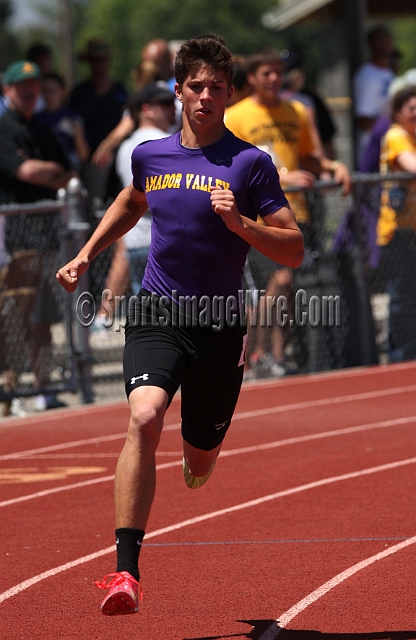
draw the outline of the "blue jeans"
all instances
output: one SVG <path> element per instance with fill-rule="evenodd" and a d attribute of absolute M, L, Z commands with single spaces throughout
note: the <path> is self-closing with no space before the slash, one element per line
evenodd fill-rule
<path fill-rule="evenodd" d="M 399 362 L 416 359 L 416 234 L 411 228 L 398 228 L 390 244 L 382 248 L 382 263 L 387 273 L 387 284 L 386 289 L 390 297 L 389 324 L 389 354 L 391 362 Z"/>

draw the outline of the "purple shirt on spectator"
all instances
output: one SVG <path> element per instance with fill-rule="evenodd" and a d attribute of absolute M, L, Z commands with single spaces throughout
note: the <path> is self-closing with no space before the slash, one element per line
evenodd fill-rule
<path fill-rule="evenodd" d="M 363 173 L 379 173 L 380 153 L 381 140 L 391 124 L 391 117 L 382 114 L 376 121 L 371 130 L 369 139 L 363 150 L 359 165 L 359 171 Z"/>

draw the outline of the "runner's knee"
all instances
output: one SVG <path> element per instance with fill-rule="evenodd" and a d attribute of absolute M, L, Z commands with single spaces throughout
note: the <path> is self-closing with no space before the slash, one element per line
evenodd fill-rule
<path fill-rule="evenodd" d="M 129 436 L 142 442 L 145 441 L 158 443 L 163 424 L 163 415 L 153 405 L 144 403 L 132 409 L 129 427 Z"/>

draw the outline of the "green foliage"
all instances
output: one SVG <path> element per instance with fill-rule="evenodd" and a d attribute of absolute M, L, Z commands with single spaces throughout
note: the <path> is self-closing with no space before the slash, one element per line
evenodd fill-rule
<path fill-rule="evenodd" d="M 20 48 L 16 37 L 7 29 L 7 21 L 11 16 L 13 12 L 12 6 L 10 0 L 0 0 L 0 71 L 4 70 L 14 61 L 20 57 Z"/>
<path fill-rule="evenodd" d="M 399 74 L 401 75 L 409 69 L 416 68 L 416 42 L 415 38 L 416 26 L 416 18 L 409 15 L 408 17 L 395 20 L 391 25 L 396 45 L 402 56 L 400 63 Z"/>
<path fill-rule="evenodd" d="M 276 0 L 208 0 L 183 0 L 179 3 L 175 0 L 107 0 L 91 0 L 86 13 L 84 26 L 78 34 L 77 49 L 81 49 L 89 37 L 100 35 L 104 37 L 114 46 L 115 54 L 112 71 L 114 76 L 128 81 L 133 67 L 138 63 L 143 46 L 151 39 L 159 37 L 169 40 L 183 40 L 202 33 L 214 33 L 224 38 L 233 52 L 240 54 L 249 54 L 263 47 L 280 47 L 281 37 L 266 28 L 261 24 L 261 16 L 276 5 Z"/>
<path fill-rule="evenodd" d="M 0 25 L 3 26 L 8 18 L 11 17 L 13 11 L 9 0 L 0 0 Z"/>

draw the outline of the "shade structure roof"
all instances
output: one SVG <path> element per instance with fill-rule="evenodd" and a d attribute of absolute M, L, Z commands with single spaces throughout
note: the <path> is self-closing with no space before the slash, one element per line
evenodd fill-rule
<path fill-rule="evenodd" d="M 306 18 L 311 16 L 328 5 L 334 4 L 337 0 L 280 0 L 279 6 L 275 9 L 264 14 L 262 18 L 263 25 L 268 28 L 280 31 Z M 415 15 L 415 0 L 362 0 L 369 17 L 390 17 L 402 15 L 407 13 Z"/>

